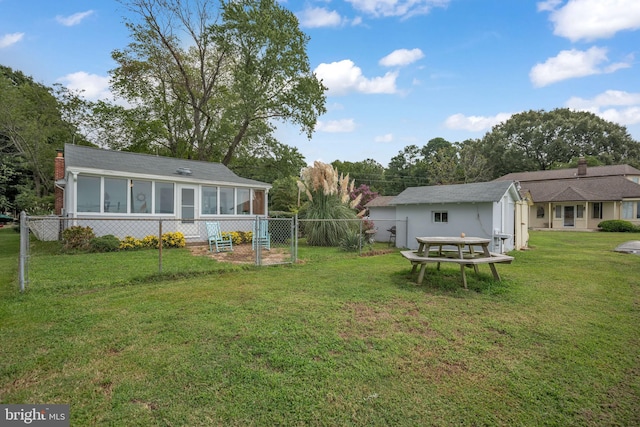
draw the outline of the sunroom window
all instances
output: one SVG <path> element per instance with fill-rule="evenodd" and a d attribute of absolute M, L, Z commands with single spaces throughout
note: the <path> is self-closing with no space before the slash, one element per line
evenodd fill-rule
<path fill-rule="evenodd" d="M 169 183 L 155 182 L 155 213 L 166 214 L 174 214 L 174 183 Z"/>
<path fill-rule="evenodd" d="M 79 175 L 77 179 L 77 208 L 78 212 L 100 212 L 100 199 L 101 195 L 100 191 L 101 187 L 101 178 L 98 177 Z"/>
<path fill-rule="evenodd" d="M 202 198 L 201 213 L 204 215 L 213 215 L 217 214 L 218 204 L 218 200 L 217 195 L 218 191 L 217 187 L 203 186 L 202 189 Z"/>
<path fill-rule="evenodd" d="M 151 200 L 152 184 L 150 181 L 132 180 L 131 183 L 131 199 L 132 213 L 150 213 L 151 209 Z"/>
<path fill-rule="evenodd" d="M 127 185 L 128 181 L 126 179 L 112 178 L 104 178 L 104 213 L 127 213 Z"/>

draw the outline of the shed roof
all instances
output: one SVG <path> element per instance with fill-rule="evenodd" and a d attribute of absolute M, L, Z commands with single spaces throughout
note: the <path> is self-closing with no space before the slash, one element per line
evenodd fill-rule
<path fill-rule="evenodd" d="M 378 196 L 374 199 L 373 199 L 366 204 L 365 203 L 365 207 L 385 207 L 390 206 L 390 204 L 396 196 Z"/>
<path fill-rule="evenodd" d="M 514 181 L 493 181 L 487 182 L 465 184 L 412 187 L 407 188 L 394 199 L 390 204 L 395 205 L 446 203 L 468 203 L 491 202 L 498 202 L 510 189 L 513 185 L 513 194 L 515 198 L 519 198 L 518 192 L 515 189 Z"/>
<path fill-rule="evenodd" d="M 179 178 L 196 182 L 206 181 L 258 187 L 271 188 L 270 184 L 240 177 L 233 172 L 223 164 L 203 161 L 191 160 L 144 154 L 102 149 L 84 146 L 65 144 L 64 152 L 65 162 L 65 167 L 95 169 L 101 171 L 112 171 L 126 173 L 146 174 L 152 176 L 169 178 L 173 180 Z"/>

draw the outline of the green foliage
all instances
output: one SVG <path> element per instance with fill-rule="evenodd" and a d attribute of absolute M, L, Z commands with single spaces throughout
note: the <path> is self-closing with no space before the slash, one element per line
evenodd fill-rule
<path fill-rule="evenodd" d="M 360 234 L 359 230 L 352 230 L 344 236 L 340 242 L 339 247 L 341 250 L 349 252 L 356 252 L 360 250 L 364 246 L 368 245 L 364 240 L 362 234 Z"/>
<path fill-rule="evenodd" d="M 640 228 L 628 221 L 622 220 L 606 220 L 599 223 L 598 226 L 601 230 L 605 232 L 640 232 Z"/>
<path fill-rule="evenodd" d="M 16 186 L 19 192 L 15 197 L 14 201 L 16 210 L 19 211 L 24 211 L 31 215 L 48 215 L 53 213 L 54 207 L 54 195 L 50 195 L 42 197 L 38 197 L 33 187 L 32 182 L 28 184 L 20 185 Z"/>
<path fill-rule="evenodd" d="M 580 156 L 593 157 L 599 162 L 606 165 L 627 163 L 633 166 L 640 165 L 640 143 L 632 139 L 625 127 L 605 120 L 592 113 L 572 111 L 565 108 L 547 112 L 543 110 L 525 112 L 514 115 L 506 121 L 494 127 L 482 140 L 482 153 L 490 162 L 493 179 L 512 172 L 548 170 L 567 163 Z"/>
<path fill-rule="evenodd" d="M 111 73 L 114 92 L 136 108 L 119 108 L 103 103 L 99 105 L 99 119 L 91 127 L 105 134 L 99 139 L 122 148 L 122 141 L 132 141 L 126 148 L 134 151 L 153 152 L 158 149 L 168 156 L 214 161 L 242 170 L 242 165 L 233 159 L 256 158 L 251 174 L 269 182 L 280 177 L 300 159 L 296 150 L 279 144 L 273 139 L 274 119 L 297 125 L 310 137 L 316 124 L 317 117 L 325 112 L 325 88 L 312 72 L 306 52 L 308 37 L 300 29 L 296 16 L 274 0 L 199 2 L 197 8 L 189 2 L 173 2 L 141 0 L 125 0 L 126 7 L 137 19 L 127 21 L 132 42 L 126 49 L 113 51 L 111 55 L 118 65 Z"/>
<path fill-rule="evenodd" d="M 273 182 L 272 187 L 269 192 L 269 211 L 271 212 L 275 211 L 294 212 L 298 211 L 298 197 L 300 196 L 302 204 L 307 200 L 306 194 L 300 192 L 297 185 L 297 179 L 293 176 L 288 176 L 290 177 L 280 178 Z"/>
<path fill-rule="evenodd" d="M 112 235 L 105 235 L 91 239 L 90 244 L 90 248 L 92 252 L 114 252 L 120 250 L 120 240 L 116 236 Z"/>
<path fill-rule="evenodd" d="M 79 226 L 72 226 L 62 231 L 62 239 L 63 249 L 68 250 L 89 250 L 91 247 L 91 241 L 96 237 L 92 228 L 88 226 L 87 227 Z"/>

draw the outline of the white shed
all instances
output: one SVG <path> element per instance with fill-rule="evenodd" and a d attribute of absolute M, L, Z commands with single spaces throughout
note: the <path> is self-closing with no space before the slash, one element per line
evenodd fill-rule
<path fill-rule="evenodd" d="M 515 232 L 523 227 L 516 227 L 516 207 L 522 203 L 516 182 L 511 181 L 417 187 L 407 188 L 388 204 L 395 207 L 396 221 L 406 221 L 407 225 L 406 233 L 398 233 L 396 246 L 417 249 L 418 244 L 415 238 L 421 236 L 459 236 L 462 232 L 469 236 L 491 239 L 490 251 L 502 253 L 516 249 Z"/>

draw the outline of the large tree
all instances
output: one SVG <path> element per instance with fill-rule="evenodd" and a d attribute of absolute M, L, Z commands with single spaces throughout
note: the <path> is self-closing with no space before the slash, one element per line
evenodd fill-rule
<path fill-rule="evenodd" d="M 355 162 L 335 160 L 331 164 L 332 166 L 343 174 L 348 174 L 350 178 L 355 181 L 355 186 L 358 187 L 362 185 L 366 185 L 372 189 L 372 191 L 384 191 L 384 173 L 385 169 L 383 165 L 372 159 L 364 159 L 366 160 Z"/>
<path fill-rule="evenodd" d="M 612 164 L 629 163 L 638 166 L 640 159 L 640 144 L 631 138 L 625 127 L 607 121 L 589 112 L 578 112 L 567 109 L 558 109 L 548 112 L 541 110 L 524 112 L 513 116 L 505 122 L 494 127 L 482 140 L 482 150 L 484 157 L 488 159 L 492 170 L 492 177 L 498 177 L 511 172 L 547 170 L 569 162 L 578 156 L 593 156 L 604 164 Z"/>
<path fill-rule="evenodd" d="M 3 185 L 8 185 L 12 182 L 20 182 L 23 189 L 25 180 L 13 174 L 23 174 L 27 169 L 30 175 L 27 181 L 35 197 L 44 197 L 53 190 L 53 160 L 57 149 L 62 148 L 65 142 L 73 141 L 76 130 L 74 125 L 64 120 L 64 100 L 56 99 L 56 91 L 33 81 L 30 77 L 4 66 L 0 66 L 0 151 L 3 171 L 13 177 Z M 5 196 L 13 193 L 5 188 Z M 70 94 L 67 100 L 76 99 Z M 9 199 L 4 206 L 12 203 Z"/>
<path fill-rule="evenodd" d="M 121 0 L 138 20 L 130 18 L 127 22 L 133 41 L 126 49 L 112 52 L 118 66 L 111 74 L 114 92 L 129 102 L 128 108 L 102 104 L 106 124 L 95 126 L 103 132 L 110 129 L 118 133 L 123 126 L 129 127 L 126 135 L 138 151 L 154 151 L 173 156 L 230 163 L 244 145 L 255 146 L 271 142 L 270 136 L 277 120 L 294 123 L 310 137 L 314 129 L 317 117 L 325 112 L 324 87 L 311 71 L 306 51 L 308 37 L 300 31 L 295 16 L 273 0 L 232 0 L 219 2 L 210 0 Z M 104 139 L 116 143 L 117 137 Z"/>

